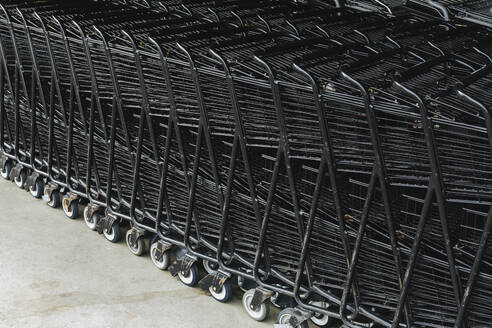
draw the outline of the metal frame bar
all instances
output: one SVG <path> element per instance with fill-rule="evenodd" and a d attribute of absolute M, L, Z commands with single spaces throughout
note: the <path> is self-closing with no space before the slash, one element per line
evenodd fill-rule
<path fill-rule="evenodd" d="M 308 220 L 305 230 L 304 240 L 295 281 L 294 292 L 295 301 L 302 307 L 308 310 L 333 317 L 339 318 L 339 314 L 307 303 L 300 297 L 300 290 L 302 282 L 302 277 L 308 256 L 312 233 L 320 196 L 323 178 L 325 175 L 325 170 L 328 169 L 330 184 L 333 194 L 334 203 L 339 226 L 340 237 L 343 245 L 346 262 L 349 263 L 350 247 L 345 229 L 344 219 L 342 211 L 342 206 L 339 193 L 339 188 L 336 181 L 336 169 L 332 143 L 330 136 L 324 111 L 322 107 L 321 94 L 317 84 L 312 76 L 298 65 L 293 64 L 293 69 L 308 79 L 311 85 L 313 97 L 317 111 L 322 145 L 320 162 Z M 357 287 L 354 283 L 353 289 L 354 293 L 354 300 L 357 293 Z M 359 308 L 357 303 L 355 309 Z"/>
<path fill-rule="evenodd" d="M 438 157 L 433 134 L 433 126 L 428 116 L 427 109 L 419 96 L 415 93 L 397 81 L 393 82 L 394 87 L 402 93 L 415 100 L 422 116 L 422 123 L 428 151 L 428 155 L 431 162 L 431 168 L 432 172 L 418 226 L 417 231 L 405 273 L 397 308 L 392 323 L 391 327 L 396 328 L 400 323 L 402 311 L 407 298 L 412 277 L 424 232 L 424 228 L 430 213 L 434 196 L 437 203 L 449 266 L 449 269 L 456 301 L 457 308 L 460 306 L 461 294 L 460 285 L 449 235 L 448 224 L 446 214 L 446 202 L 444 196 L 444 185 L 443 187 Z"/>
<path fill-rule="evenodd" d="M 208 149 L 211 164 L 213 173 L 215 186 L 217 190 L 219 204 L 220 208 L 224 208 L 224 198 L 216 163 L 215 154 L 213 148 L 208 117 L 206 110 L 198 74 L 198 70 L 192 56 L 184 47 L 177 43 L 178 48 L 187 58 L 192 79 L 195 87 L 195 92 L 197 97 L 200 114 L 200 118 L 198 128 L 193 167 L 191 179 L 190 191 L 187 217 L 184 238 L 184 243 L 188 252 L 200 258 L 204 259 L 213 263 L 217 262 L 216 258 L 199 252 L 193 248 L 190 240 L 192 219 L 193 216 L 198 231 L 200 230 L 199 225 L 199 217 L 195 214 L 195 204 L 196 188 L 198 176 L 198 171 L 200 164 L 200 157 L 202 145 L 202 138 L 205 138 L 205 145 Z M 203 239 L 198 233 L 197 235 L 198 247 Z"/>
<path fill-rule="evenodd" d="M 231 98 L 232 111 L 234 115 L 235 125 L 235 131 L 228 177 L 226 191 L 222 213 L 222 220 L 219 239 L 217 249 L 217 261 L 221 269 L 254 281 L 254 275 L 234 268 L 223 259 L 224 246 L 224 242 L 226 235 L 226 227 L 229 223 L 229 208 L 232 190 L 232 185 L 235 173 L 235 165 L 240 151 L 248 182 L 249 194 L 256 220 L 258 232 L 261 228 L 262 217 L 260 212 L 257 194 L 252 171 L 248 152 L 247 139 L 240 108 L 234 84 L 234 79 L 232 75 L 228 64 L 225 58 L 213 50 L 209 50 L 210 54 L 218 60 L 222 64 L 228 89 L 229 94 Z M 270 261 L 267 249 L 265 251 L 266 271 L 270 271 Z M 234 256 L 232 254 L 230 261 Z"/>
<path fill-rule="evenodd" d="M 22 138 L 24 147 L 27 147 L 25 137 L 24 137 L 20 114 L 19 83 L 21 83 L 22 91 L 29 100 L 29 94 L 27 88 L 27 84 L 25 80 L 24 71 L 17 41 L 14 30 L 12 21 L 8 12 L 4 7 L 0 5 L 0 12 L 2 10 L 7 24 L 14 50 L 16 61 L 16 65 L 14 81 L 14 100 L 15 122 L 15 135 L 14 150 L 17 163 L 28 169 L 32 168 L 30 162 L 25 162 L 22 158 L 22 156 L 29 157 L 30 161 L 34 154 L 30 154 L 27 150 L 20 151 L 19 138 Z M 32 116 L 34 112 L 29 101 L 27 101 L 27 106 Z M 31 144 L 34 137 L 33 130 L 32 117 L 31 120 Z M 32 146 L 28 148 L 32 149 Z"/>
<path fill-rule="evenodd" d="M 108 178 L 106 190 L 106 215 L 113 215 L 127 220 L 131 220 L 130 216 L 118 210 L 112 206 L 112 200 L 113 178 L 115 177 L 117 189 L 121 190 L 120 180 L 119 180 L 115 163 L 115 152 L 116 130 L 116 120 L 119 115 L 121 128 L 124 132 L 125 142 L 129 152 L 132 148 L 123 112 L 123 107 L 121 94 L 115 68 L 112 59 L 111 50 L 103 33 L 95 25 L 93 28 L 102 43 L 111 77 L 113 89 L 113 94 L 111 118 L 111 127 L 109 145 L 108 174 L 107 178 Z M 130 155 L 130 163 L 134 168 L 135 164 L 135 158 Z M 124 205 L 121 198 L 117 201 L 115 201 L 119 206 Z"/>
<path fill-rule="evenodd" d="M 489 238 L 492 232 L 492 205 L 489 209 L 481 238 L 479 244 L 477 252 L 476 252 L 469 276 L 461 300 L 454 326 L 456 328 L 460 328 L 466 326 L 464 322 L 466 314 L 473 292 L 473 290 L 478 279 L 481 267 L 483 257 L 485 253 Z M 459 90 L 455 91 L 459 97 L 467 101 L 473 105 L 483 113 L 485 118 L 485 123 L 490 149 L 492 152 L 492 119 L 489 112 L 485 106 L 476 100 Z"/>
<path fill-rule="evenodd" d="M 260 263 L 264 254 L 269 220 L 271 215 L 274 194 L 276 189 L 278 177 L 280 173 L 280 167 L 283 159 L 288 176 L 291 194 L 298 231 L 302 249 L 303 243 L 304 229 L 299 207 L 294 174 L 291 163 L 288 137 L 281 100 L 279 85 L 270 66 L 260 58 L 255 55 L 254 59 L 257 63 L 263 66 L 268 77 L 272 91 L 280 133 L 280 139 L 270 185 L 270 189 L 268 195 L 256 253 L 254 262 L 253 273 L 256 283 L 260 286 L 276 292 L 290 296 L 294 296 L 293 292 L 265 282 L 260 275 Z M 309 258 L 306 261 L 306 269 L 309 291 L 312 286 L 312 279 L 311 264 Z"/>
<path fill-rule="evenodd" d="M 355 277 L 361 247 L 364 235 L 364 231 L 369 219 L 369 212 L 374 195 L 377 182 L 381 190 L 385 213 L 386 222 L 391 245 L 397 278 L 400 288 L 403 282 L 402 271 L 402 265 L 395 233 L 396 233 L 393 222 L 394 221 L 391 208 L 389 188 L 389 180 L 386 171 L 386 167 L 378 133 L 378 128 L 373 106 L 370 102 L 367 92 L 363 86 L 344 72 L 342 72 L 341 77 L 360 91 L 365 106 L 368 124 L 371 136 L 373 150 L 375 157 L 374 168 L 370 179 L 367 196 L 361 216 L 359 228 L 353 252 L 341 301 L 340 315 L 343 322 L 350 327 L 358 327 L 357 325 L 353 325 L 344 314 L 344 308 L 346 304 L 350 287 Z M 410 309 L 408 304 L 405 300 L 404 305 L 404 309 L 407 328 L 411 325 Z"/>
<path fill-rule="evenodd" d="M 102 106 L 99 95 L 99 89 L 94 66 L 87 36 L 81 26 L 77 22 L 73 21 L 71 23 L 79 33 L 81 43 L 83 47 L 91 81 L 91 95 L 89 115 L 88 145 L 87 152 L 88 156 L 87 161 L 86 192 L 91 203 L 100 206 L 106 207 L 111 200 L 108 194 L 104 192 L 105 199 L 103 200 L 97 199 L 103 193 L 104 187 L 100 181 L 98 169 L 96 164 L 97 162 L 94 156 L 94 141 L 95 125 L 96 111 L 99 116 L 102 127 L 105 145 L 108 149 L 109 153 L 109 140 L 110 138 L 107 132 L 108 130 L 103 112 Z M 92 196 L 92 176 L 93 172 L 96 180 L 96 189 L 98 193 L 98 197 L 97 198 Z M 60 30 L 65 31 L 64 27 L 59 22 Z M 74 68 L 72 70 L 73 75 L 76 76 Z"/>

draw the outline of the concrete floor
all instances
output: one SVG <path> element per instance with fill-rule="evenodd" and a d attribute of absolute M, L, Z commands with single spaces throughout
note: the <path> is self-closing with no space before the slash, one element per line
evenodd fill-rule
<path fill-rule="evenodd" d="M 236 293 L 230 303 L 220 304 L 200 289 L 186 287 L 176 278 L 155 268 L 148 256 L 137 257 L 130 254 L 125 243 L 111 244 L 100 235 L 87 229 L 83 219 L 72 221 L 66 218 L 61 209 L 51 209 L 41 200 L 36 200 L 28 193 L 19 189 L 12 183 L 0 179 L 0 328 L 61 327 L 73 328 L 122 327 L 177 327 L 182 328 L 231 327 L 252 328 L 273 326 L 275 314 L 270 314 L 269 322 L 259 323 L 249 318 L 241 304 L 241 292 Z"/>

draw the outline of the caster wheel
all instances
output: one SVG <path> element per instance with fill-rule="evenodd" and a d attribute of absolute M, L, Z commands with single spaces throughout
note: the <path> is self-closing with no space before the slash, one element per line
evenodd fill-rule
<path fill-rule="evenodd" d="M 250 289 L 243 294 L 242 301 L 243 306 L 250 317 L 257 321 L 261 321 L 265 320 L 268 316 L 270 311 L 270 308 L 269 303 L 262 303 L 258 309 L 254 311 L 251 307 L 251 305 L 254 295 L 255 291 L 254 289 Z"/>
<path fill-rule="evenodd" d="M 202 265 L 205 271 L 209 274 L 216 272 L 219 268 L 219 267 L 218 263 L 214 263 L 207 260 L 202 260 Z"/>
<path fill-rule="evenodd" d="M 65 214 L 69 219 L 75 219 L 78 217 L 79 205 L 79 201 L 78 199 L 72 200 L 67 196 L 65 196 L 62 201 L 62 207 Z"/>
<path fill-rule="evenodd" d="M 320 314 L 316 314 L 311 318 L 310 319 L 311 321 L 316 327 L 321 328 L 327 328 L 331 327 L 334 322 L 333 318 L 326 315 Z"/>
<path fill-rule="evenodd" d="M 1 175 L 4 179 L 9 180 L 12 167 L 12 164 L 8 161 L 7 161 L 1 171 Z"/>
<path fill-rule="evenodd" d="M 232 294 L 232 285 L 230 281 L 231 280 L 226 280 L 222 287 L 218 290 L 214 290 L 214 287 L 212 286 L 209 287 L 209 291 L 214 299 L 222 303 L 226 303 L 231 298 Z"/>
<path fill-rule="evenodd" d="M 41 198 L 44 192 L 43 182 L 39 179 L 37 179 L 34 184 L 34 186 L 31 186 L 29 191 L 33 197 L 38 199 Z"/>
<path fill-rule="evenodd" d="M 277 319 L 277 324 L 288 324 L 292 315 L 293 315 L 294 310 L 291 308 L 286 308 L 279 313 Z M 296 327 L 299 328 L 310 328 L 306 320 Z"/>
<path fill-rule="evenodd" d="M 103 232 L 104 235 L 107 240 L 113 243 L 116 243 L 120 241 L 121 237 L 121 233 L 119 225 L 115 221 L 111 227 L 110 229 L 105 229 Z"/>
<path fill-rule="evenodd" d="M 164 252 L 158 259 L 157 255 L 157 242 L 153 243 L 150 248 L 150 256 L 152 260 L 152 261 L 157 268 L 161 270 L 165 270 L 169 267 L 170 263 L 170 256 L 168 251 Z"/>
<path fill-rule="evenodd" d="M 84 220 L 89 229 L 95 231 L 97 226 L 97 223 L 99 219 L 99 215 L 97 213 L 93 213 L 91 217 L 90 214 L 90 207 L 88 206 L 86 206 L 83 212 Z"/>
<path fill-rule="evenodd" d="M 182 283 L 190 287 L 195 286 L 198 281 L 198 269 L 196 263 L 194 263 L 190 268 L 188 272 L 186 273 L 179 271 L 178 276 Z"/>
<path fill-rule="evenodd" d="M 246 279 L 240 276 L 237 276 L 237 283 L 236 283 L 240 290 L 244 293 L 248 292 L 251 289 L 253 289 L 257 287 L 256 283 L 251 282 L 250 280 L 246 280 Z"/>
<path fill-rule="evenodd" d="M 26 179 L 26 174 L 25 170 L 22 170 L 19 175 L 19 176 L 14 179 L 15 184 L 20 188 L 23 190 Z"/>
<path fill-rule="evenodd" d="M 327 315 L 316 313 L 315 313 L 313 317 L 310 318 L 311 322 L 319 328 L 327 328 L 331 327 L 334 322 L 333 318 Z M 310 302 L 310 304 L 314 305 L 327 309 L 330 305 L 325 302 Z"/>
<path fill-rule="evenodd" d="M 145 249 L 145 245 L 144 238 L 142 237 L 138 238 L 136 241 L 132 242 L 131 240 L 132 230 L 128 230 L 126 233 L 126 242 L 128 247 L 133 254 L 137 256 L 140 256 L 144 253 Z"/>
<path fill-rule="evenodd" d="M 186 248 L 176 247 L 175 250 L 175 256 L 177 260 L 181 260 L 187 253 L 187 252 Z"/>
<path fill-rule="evenodd" d="M 51 195 L 51 197 L 49 201 L 48 200 L 47 205 L 51 207 L 51 208 L 55 208 L 59 207 L 61 203 L 61 199 L 59 191 L 55 190 L 54 190 Z"/>
<path fill-rule="evenodd" d="M 285 307 L 285 305 L 282 305 L 282 300 L 283 296 L 278 293 L 276 291 L 270 299 L 272 305 L 277 308 L 281 309 Z"/>

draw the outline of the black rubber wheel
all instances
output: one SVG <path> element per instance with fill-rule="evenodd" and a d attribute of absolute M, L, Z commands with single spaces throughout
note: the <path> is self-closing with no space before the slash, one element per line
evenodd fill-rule
<path fill-rule="evenodd" d="M 202 265 L 205 271 L 209 274 L 211 274 L 215 272 L 219 269 L 219 267 L 218 263 L 207 261 L 209 260 L 202 260 Z"/>
<path fill-rule="evenodd" d="M 262 303 L 258 309 L 254 310 L 251 308 L 251 304 L 254 296 L 255 290 L 256 289 L 250 289 L 243 294 L 242 301 L 243 306 L 246 311 L 250 317 L 257 321 L 263 321 L 268 317 L 270 310 L 270 304 L 271 303 L 267 302 Z"/>
<path fill-rule="evenodd" d="M 25 184 L 26 179 L 27 177 L 26 172 L 23 168 L 19 174 L 19 176 L 14 179 L 15 184 L 20 188 L 23 189 Z"/>
<path fill-rule="evenodd" d="M 144 237 L 137 238 L 137 240 L 133 242 L 131 240 L 132 230 L 128 230 L 126 234 L 126 241 L 127 245 L 133 255 L 140 256 L 145 252 L 145 244 Z"/>
<path fill-rule="evenodd" d="M 97 213 L 92 213 L 92 215 L 90 215 L 90 206 L 86 206 L 83 212 L 84 220 L 87 226 L 90 230 L 95 231 L 97 228 L 97 223 L 99 219 L 99 214 Z"/>
<path fill-rule="evenodd" d="M 121 232 L 119 224 L 116 222 L 114 222 L 110 229 L 105 229 L 103 232 L 104 235 L 107 240 L 113 243 L 116 243 L 120 241 L 121 239 Z"/>
<path fill-rule="evenodd" d="M 321 328 L 327 328 L 331 327 L 334 323 L 334 318 L 323 314 L 318 313 L 314 313 L 314 316 L 310 318 L 310 320 L 316 327 Z M 320 301 L 311 301 L 309 304 L 317 306 L 323 308 L 328 309 L 329 305 L 328 303 Z"/>
<path fill-rule="evenodd" d="M 8 180 L 10 179 L 10 175 L 12 167 L 12 165 L 10 161 L 7 161 L 1 171 L 1 175 L 4 179 Z"/>
<path fill-rule="evenodd" d="M 150 248 L 150 256 L 152 260 L 152 261 L 157 268 L 161 270 L 166 270 L 169 266 L 171 261 L 170 254 L 169 250 L 164 252 L 159 258 L 157 255 L 157 242 L 153 242 Z"/>
<path fill-rule="evenodd" d="M 44 192 L 44 185 L 41 179 L 38 178 L 35 182 L 34 185 L 29 188 L 31 190 L 29 190 L 31 194 L 33 197 L 38 199 L 41 198 Z"/>
<path fill-rule="evenodd" d="M 327 328 L 332 327 L 332 326 L 334 323 L 334 318 L 330 317 L 326 315 L 319 314 L 315 314 L 310 320 L 316 327 L 321 328 Z"/>
<path fill-rule="evenodd" d="M 191 287 L 197 284 L 199 276 L 198 272 L 198 268 L 195 262 L 190 268 L 188 272 L 187 273 L 183 272 L 178 272 L 178 276 L 182 283 L 190 287 Z"/>
<path fill-rule="evenodd" d="M 77 218 L 79 214 L 79 200 L 77 199 L 71 200 L 68 196 L 64 196 L 64 197 L 62 201 L 62 207 L 64 212 L 67 217 L 67 218 L 72 219 L 72 220 Z"/>
<path fill-rule="evenodd" d="M 280 312 L 277 317 L 277 324 L 288 324 L 292 315 L 293 315 L 294 311 L 294 309 L 290 308 L 286 308 Z M 308 322 L 306 320 L 299 325 L 295 328 L 309 328 Z"/>
<path fill-rule="evenodd" d="M 50 200 L 46 204 L 52 208 L 56 208 L 60 206 L 61 204 L 61 196 L 59 191 L 58 190 L 54 190 L 51 195 Z"/>
<path fill-rule="evenodd" d="M 209 291 L 214 299 L 222 303 L 225 303 L 229 301 L 232 295 L 232 285 L 230 279 L 227 279 L 221 288 L 217 290 L 215 290 L 213 286 L 209 286 Z"/>

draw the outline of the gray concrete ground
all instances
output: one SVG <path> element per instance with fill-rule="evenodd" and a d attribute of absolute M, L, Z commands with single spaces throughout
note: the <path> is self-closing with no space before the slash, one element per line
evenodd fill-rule
<path fill-rule="evenodd" d="M 249 318 L 241 304 L 241 293 L 237 293 L 229 304 L 220 304 L 200 289 L 186 287 L 176 278 L 155 268 L 148 256 L 138 257 L 131 255 L 125 243 L 111 244 L 100 235 L 87 229 L 83 219 L 72 221 L 66 218 L 61 209 L 54 210 L 10 182 L 0 179 L 0 328 L 30 327 L 66 328 L 91 327 L 181 327 L 185 328 L 228 327 L 272 327 L 275 315 L 271 313 L 269 321 L 262 323 L 256 322 Z"/>

